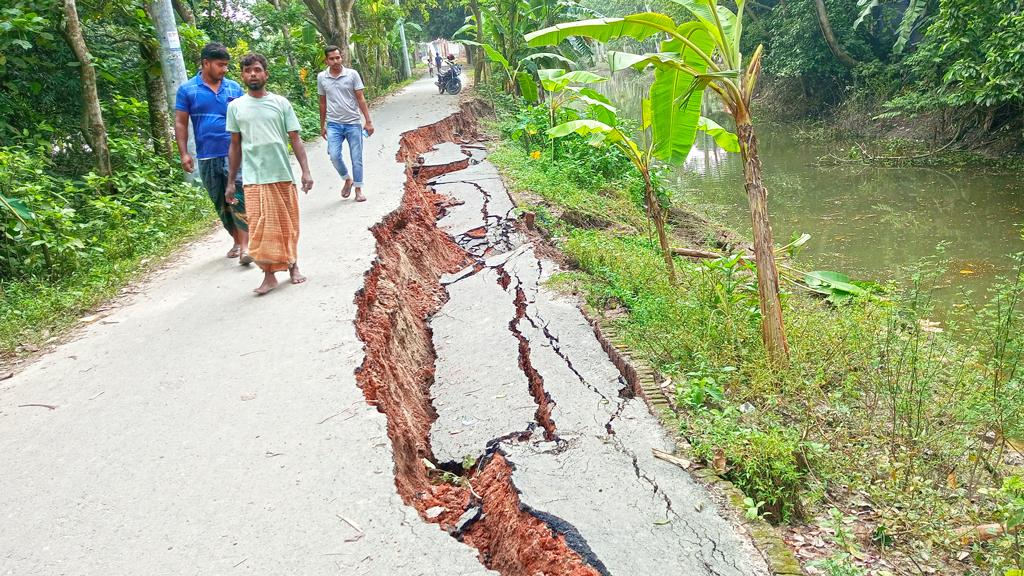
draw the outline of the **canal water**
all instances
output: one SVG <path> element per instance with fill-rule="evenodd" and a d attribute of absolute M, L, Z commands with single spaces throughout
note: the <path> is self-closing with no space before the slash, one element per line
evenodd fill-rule
<path fill-rule="evenodd" d="M 812 235 L 797 263 L 804 269 L 836 270 L 857 279 L 882 282 L 905 280 L 916 261 L 938 255 L 937 246 L 944 244 L 942 259 L 944 270 L 936 296 L 947 304 L 959 301 L 963 292 L 972 291 L 971 301 L 979 302 L 998 276 L 1009 274 L 1013 263 L 1009 255 L 1024 250 L 1021 232 L 1024 221 L 1024 190 L 1019 173 L 988 173 L 978 169 L 896 168 L 818 162 L 829 154 L 842 155 L 845 145 L 800 137 L 797 130 L 789 125 L 757 124 L 775 243 L 781 245 L 804 232 Z M 710 138 L 700 136 L 685 165 L 674 171 L 675 187 L 681 201 L 695 204 L 715 220 L 750 237 L 750 225 L 740 156 L 719 150 Z M 628 73 L 618 73 L 600 88 L 629 116 L 638 115 L 640 96 L 647 91 L 649 79 Z M 721 114 L 708 114 L 725 125 Z"/>

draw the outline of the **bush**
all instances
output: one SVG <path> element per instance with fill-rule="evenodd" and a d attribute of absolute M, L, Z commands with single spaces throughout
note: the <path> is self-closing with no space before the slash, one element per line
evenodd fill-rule
<path fill-rule="evenodd" d="M 711 463 L 724 459 L 726 476 L 755 501 L 764 503 L 762 512 L 769 521 L 776 523 L 786 521 L 801 513 L 800 495 L 802 491 L 805 473 L 798 463 L 797 456 L 803 449 L 797 435 L 793 430 L 777 425 L 756 425 L 744 423 L 740 412 L 733 408 L 722 410 L 696 410 L 687 430 L 695 455 Z"/>
<path fill-rule="evenodd" d="M 21 204 L 30 214 L 20 221 L 11 210 L 0 212 L 0 327 L 0 351 L 9 352 L 18 344 L 38 340 L 44 332 L 70 320 L 116 290 L 145 257 L 154 255 L 174 245 L 180 238 L 205 228 L 212 219 L 212 211 L 204 190 L 181 181 L 181 172 L 164 159 L 153 155 L 138 141 L 114 138 L 110 140 L 114 164 L 123 167 L 107 179 L 91 173 L 79 178 L 55 175 L 54 160 L 43 154 L 43 149 L 31 150 L 18 147 L 0 148 L 0 194 Z"/>

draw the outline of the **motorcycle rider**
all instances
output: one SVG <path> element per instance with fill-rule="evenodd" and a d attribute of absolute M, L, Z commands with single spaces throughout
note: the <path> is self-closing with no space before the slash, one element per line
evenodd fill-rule
<path fill-rule="evenodd" d="M 447 83 L 453 74 L 458 74 L 458 68 L 456 64 L 454 55 L 450 54 L 446 58 L 449 68 L 442 75 L 439 64 L 438 69 L 438 80 L 434 83 L 439 87 L 443 94 L 443 88 Z"/>

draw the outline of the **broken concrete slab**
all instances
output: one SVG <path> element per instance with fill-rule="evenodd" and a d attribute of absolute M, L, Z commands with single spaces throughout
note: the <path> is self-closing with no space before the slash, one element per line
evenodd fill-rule
<path fill-rule="evenodd" d="M 471 156 L 464 152 L 460 146 L 454 143 L 447 142 L 436 145 L 434 149 L 421 155 L 421 166 L 426 167 L 442 166 L 465 160 Z"/>
<path fill-rule="evenodd" d="M 540 518 L 553 517 L 570 526 L 594 556 L 600 560 L 610 574 L 643 574 L 647 576 L 736 576 L 765 573 L 749 550 L 745 550 L 733 530 L 716 512 L 714 504 L 695 485 L 678 507 L 659 486 L 667 476 L 641 466 L 613 435 L 585 434 L 561 439 L 559 450 L 544 449 L 548 443 L 501 443 L 500 448 L 514 467 L 512 482 L 520 492 L 521 502 Z M 702 507 L 692 506 L 696 494 L 701 494 Z M 677 470 L 670 475 L 685 476 Z"/>
<path fill-rule="evenodd" d="M 484 161 L 490 153 L 485 148 L 476 146 L 463 145 L 461 150 L 465 153 L 470 155 L 470 163 L 475 164 Z"/>
<path fill-rule="evenodd" d="M 448 285 L 449 300 L 430 322 L 437 357 L 434 383 L 431 387 L 431 398 L 438 417 L 431 427 L 430 442 L 437 462 L 461 462 L 466 455 L 480 456 L 491 440 L 515 432 L 527 430 L 534 422 L 534 414 L 537 408 L 529 392 L 527 379 L 519 367 L 518 343 L 509 331 L 509 320 L 515 316 L 515 309 L 507 292 L 498 284 L 499 276 L 494 269 L 488 268 Z"/>
<path fill-rule="evenodd" d="M 484 271 L 458 281 L 449 304 L 467 307 L 467 296 L 479 298 L 457 287 L 471 280 L 488 289 L 494 301 L 502 303 L 509 322 L 526 341 L 528 358 L 518 357 L 519 384 L 524 402 L 530 373 L 540 381 L 556 434 L 553 440 L 536 431 L 527 441 L 513 428 L 490 427 L 488 432 L 513 466 L 512 481 L 528 511 L 564 535 L 570 546 L 603 574 L 742 576 L 766 573 L 767 568 L 756 551 L 719 512 L 707 493 L 681 469 L 652 457 L 652 448 L 672 452 L 673 441 L 640 398 L 632 398 L 626 383 L 602 349 L 590 325 L 573 302 L 545 288 L 542 283 L 556 271 L 554 263 L 537 258 L 528 243 L 511 252 L 487 259 Z M 490 410 L 509 410 L 515 405 L 500 399 Z M 451 451 L 450 440 L 432 434 L 431 441 L 444 441 L 444 450 Z M 439 348 L 438 366 L 449 363 Z M 504 288 L 495 284 L 503 274 L 507 282 Z M 521 298 L 518 317 L 514 305 L 517 295 Z M 486 445 L 486 438 L 476 437 L 477 446 Z M 507 350 L 505 363 L 516 361 Z M 472 446 L 463 445 L 459 457 Z"/>
<path fill-rule="evenodd" d="M 468 179 L 432 184 L 434 191 L 452 198 L 453 202 L 446 205 L 444 215 L 438 220 L 438 226 L 449 234 L 467 252 L 477 257 L 482 257 L 489 252 L 512 250 L 524 241 L 511 220 L 514 205 L 502 181 L 490 179 L 472 180 L 475 176 L 470 174 Z M 444 175 L 449 176 L 463 174 L 467 170 L 459 170 Z"/>
<path fill-rule="evenodd" d="M 438 221 L 438 226 L 450 235 L 455 236 L 461 235 L 474 228 L 487 225 L 484 219 L 486 198 L 475 184 L 465 182 L 455 182 L 447 184 L 434 186 L 435 191 L 463 202 L 460 204 L 446 208 L 445 213 Z"/>
<path fill-rule="evenodd" d="M 454 182 L 479 182 L 483 180 L 500 180 L 500 175 L 496 167 L 492 164 L 488 162 L 482 162 L 478 164 L 472 165 L 465 169 L 442 175 L 431 181 L 427 184 L 444 184 Z"/>

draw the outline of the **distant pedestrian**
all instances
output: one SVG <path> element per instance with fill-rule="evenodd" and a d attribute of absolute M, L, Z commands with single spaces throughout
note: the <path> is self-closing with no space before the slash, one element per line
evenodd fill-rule
<path fill-rule="evenodd" d="M 240 164 L 244 166 L 244 196 L 249 209 L 249 252 L 256 263 L 264 272 L 264 281 L 253 291 L 262 296 L 277 286 L 276 272 L 288 270 L 292 284 L 302 283 L 307 279 L 300 273 L 297 261 L 297 245 L 299 234 L 299 214 L 297 194 L 288 153 L 289 142 L 301 169 L 302 190 L 308 193 L 313 184 L 303 144 L 299 134 L 301 127 L 291 103 L 284 97 L 267 91 L 265 87 L 269 75 L 266 57 L 250 53 L 241 60 L 242 78 L 248 89 L 248 94 L 232 102 L 228 107 L 226 127 L 231 134 L 229 158 L 229 177 L 225 196 L 228 203 L 235 204 L 235 178 Z"/>
<path fill-rule="evenodd" d="M 363 160 L 362 155 L 363 137 L 373 135 L 374 129 L 364 94 L 364 86 L 358 71 L 343 66 L 341 52 L 337 46 L 329 45 L 324 50 L 328 68 L 320 72 L 317 77 L 320 116 L 321 134 L 328 144 L 328 154 L 339 175 L 345 180 L 341 192 L 341 198 L 348 198 L 354 186 L 356 202 L 366 201 L 363 191 Z M 351 175 L 343 160 L 343 142 L 347 142 L 352 169 Z M 361 125 L 360 112 L 365 120 Z"/>
<path fill-rule="evenodd" d="M 435 68 L 439 76 L 441 74 L 442 58 L 439 52 L 435 54 L 434 58 Z"/>
<path fill-rule="evenodd" d="M 428 68 L 428 73 L 432 78 L 434 74 L 434 70 L 432 61 L 430 60 L 429 55 L 425 55 L 421 60 L 426 64 Z"/>
<path fill-rule="evenodd" d="M 232 205 L 225 202 L 225 193 L 228 177 L 228 154 L 231 137 L 225 128 L 228 103 L 245 94 L 238 83 L 225 77 L 231 56 L 223 44 L 212 42 L 205 45 L 201 52 L 200 72 L 180 86 L 177 92 L 175 107 L 175 134 L 183 169 L 191 174 L 195 169 L 195 161 L 188 151 L 188 126 L 191 119 L 194 133 L 200 178 L 226 231 L 232 236 L 233 246 L 226 256 L 230 258 L 239 258 L 240 263 L 246 265 L 253 261 L 247 250 L 248 234 L 244 200 Z"/>

